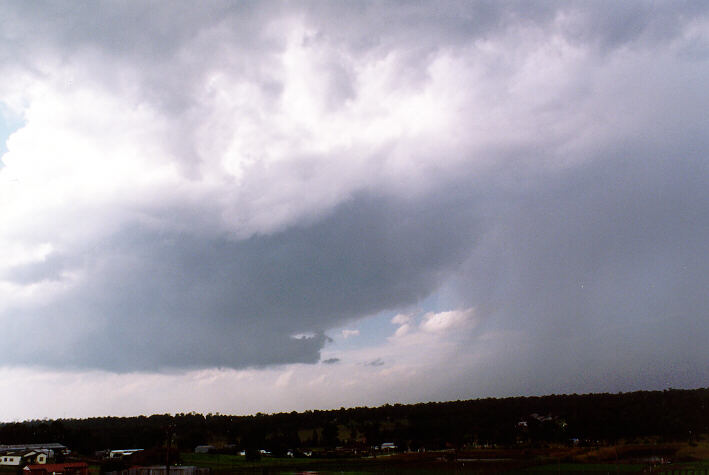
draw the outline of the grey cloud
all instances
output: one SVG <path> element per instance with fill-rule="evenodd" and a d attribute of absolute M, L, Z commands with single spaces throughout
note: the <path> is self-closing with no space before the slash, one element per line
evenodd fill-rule
<path fill-rule="evenodd" d="M 365 366 L 369 366 L 376 367 L 382 366 L 385 364 L 383 360 L 381 358 L 377 358 L 373 360 L 365 363 L 364 364 Z"/>
<path fill-rule="evenodd" d="M 468 387 L 484 387 L 493 394 L 538 393 L 553 391 L 620 391 L 641 387 L 696 386 L 704 383 L 709 362 L 702 343 L 709 335 L 709 278 L 706 273 L 709 263 L 709 196 L 706 185 L 709 181 L 705 154 L 689 142 L 674 150 L 624 150 L 623 156 L 612 154 L 575 169 L 544 179 L 535 189 L 512 197 L 491 193 L 490 198 L 499 218 L 487 229 L 465 266 L 467 270 L 458 293 L 485 316 L 477 332 L 502 332 L 510 335 L 507 349 L 494 357 L 494 365 L 482 368 L 467 380 Z M 501 380 L 499 373 L 511 376 Z"/>
<path fill-rule="evenodd" d="M 392 202 L 380 198 L 360 197 L 337 208 L 330 216 L 310 226 L 292 228 L 282 233 L 240 241 L 147 230 L 137 225 L 118 234 L 97 252 L 62 257 L 63 270 L 72 270 L 72 264 L 87 272 L 89 280 L 46 306 L 7 312 L 14 322 L 14 331 L 1 336 L 9 346 L 12 334 L 35 333 L 36 339 L 3 355 L 7 364 L 36 364 L 65 367 L 94 367 L 115 370 L 150 370 L 169 367 L 252 366 L 296 362 L 317 362 L 326 338 L 323 331 L 364 315 L 418 301 L 438 287 L 449 267 L 460 261 L 466 248 L 471 244 L 475 220 L 466 203 L 441 196 L 420 203 Z M 48 263 L 44 268 L 35 266 L 15 272 L 19 281 L 53 279 L 61 271 Z M 59 339 L 63 345 L 44 345 L 50 339 Z M 314 337 L 294 339 L 293 335 L 310 333 Z M 454 225 L 458 232 L 440 234 Z"/>
<path fill-rule="evenodd" d="M 30 264 L 20 265 L 11 268 L 0 276 L 8 281 L 20 284 L 29 284 L 44 281 L 62 281 L 62 271 L 65 270 L 68 263 L 64 258 L 55 255 L 49 257 L 42 261 Z"/>
<path fill-rule="evenodd" d="M 585 44 L 597 43 L 613 48 L 638 41 L 666 41 L 677 36 L 689 19 L 707 15 L 707 6 L 699 2 L 685 2 L 650 6 L 645 2 L 602 3 L 572 2 L 439 2 L 434 6 L 417 2 L 307 2 L 297 5 L 278 2 L 241 3 L 215 1 L 198 5 L 186 1 L 112 4 L 89 2 L 50 2 L 29 3 L 16 1 L 3 4 L 3 57 L 17 61 L 39 61 L 33 67 L 43 69 L 42 61 L 50 54 L 65 61 L 89 53 L 109 58 L 115 64 L 132 64 L 138 74 L 130 77 L 143 82 L 146 99 L 174 110 L 189 109 L 193 105 L 186 101 L 200 76 L 215 70 L 236 68 L 247 77 L 254 74 L 261 82 L 262 64 L 284 49 L 285 38 L 268 31 L 275 21 L 296 17 L 304 18 L 313 33 L 303 38 L 304 43 L 327 42 L 343 54 L 384 56 L 394 50 L 403 56 L 401 79 L 426 76 L 421 60 L 441 49 L 466 45 L 478 39 L 485 40 L 522 25 L 549 28 L 563 15 L 572 19 L 563 34 Z M 332 73 L 338 95 L 346 97 L 353 92 L 347 85 L 347 69 L 333 63 Z M 124 87 L 112 70 L 101 78 L 116 87 Z M 271 86 L 278 83 L 278 77 L 271 77 Z M 34 34 L 40 26 L 44 35 Z"/>
<path fill-rule="evenodd" d="M 368 1 L 341 3 L 315 1 L 292 4 L 277 2 L 239 3 L 216 1 L 198 5 L 187 1 L 142 3 L 48 2 L 14 2 L 4 3 L 3 35 L 6 47 L 53 49 L 65 57 L 90 49 L 119 57 L 130 57 L 164 67 L 166 63 L 188 59 L 205 62 L 206 57 L 178 58 L 186 44 L 211 38 L 210 33 L 218 32 L 231 48 L 247 56 L 250 49 L 258 54 L 283 45 L 263 31 L 274 20 L 297 16 L 305 18 L 315 34 L 309 41 L 326 39 L 337 47 L 357 53 L 379 49 L 384 51 L 399 48 L 417 52 L 413 60 L 421 60 L 421 52 L 493 37 L 508 28 L 523 26 L 549 27 L 561 17 L 569 17 L 568 30 L 561 32 L 587 44 L 597 42 L 612 47 L 637 41 L 661 41 L 677 36 L 690 19 L 706 15 L 709 7 L 702 3 L 690 1 L 654 4 L 640 1 L 616 2 L 551 2 L 479 1 L 475 2 L 443 1 L 433 5 L 411 1 L 372 2 Z M 42 27 L 44 35 L 32 35 L 38 25 Z M 214 41 L 212 53 L 218 53 L 222 46 Z"/>
<path fill-rule="evenodd" d="M 317 363 L 328 330 L 364 316 L 413 305 L 443 286 L 454 289 L 454 303 L 474 307 L 482 322 L 468 338 L 471 355 L 485 332 L 516 335 L 502 342 L 497 358 L 457 382 L 460 392 L 485 385 L 498 393 L 541 392 L 573 386 L 580 390 L 629 389 L 634 385 L 704 385 L 709 365 L 704 345 L 709 332 L 709 247 L 709 172 L 707 168 L 707 41 L 681 36 L 690 21 L 707 15 L 707 6 L 699 2 L 647 6 L 642 2 L 578 3 L 453 2 L 449 3 L 324 3 L 308 3 L 302 11 L 315 31 L 309 41 L 327 41 L 339 52 L 377 58 L 398 51 L 401 82 L 425 81 L 428 54 L 487 39 L 519 25 L 548 27 L 565 14 L 572 19 L 561 33 L 578 44 L 597 46 L 601 54 L 589 60 L 590 77 L 604 70 L 604 60 L 617 51 L 657 56 L 657 67 L 638 70 L 622 56 L 611 58 L 620 71 L 596 82 L 589 79 L 577 104 L 563 96 L 561 110 L 574 109 L 583 119 L 570 140 L 591 136 L 565 166 L 546 166 L 570 148 L 556 138 L 475 153 L 500 155 L 485 174 L 463 168 L 416 198 L 394 198 L 386 190 L 362 192 L 333 209 L 275 233 L 238 240 L 202 226 L 214 211 L 208 202 L 189 210 L 166 204 L 157 220 L 185 222 L 183 232 L 133 223 L 94 250 L 79 244 L 43 263 L 13 269 L 2 277 L 17 283 L 62 280 L 63 271 L 79 269 L 91 277 L 69 293 L 47 303 L 7 310 L 2 316 L 7 325 L 0 338 L 4 364 L 102 368 L 120 371 L 217 366 L 242 367 L 296 362 Z M 283 41 L 265 36 L 260 27 L 273 16 L 287 17 L 292 4 L 239 5 L 212 3 L 204 9 L 187 3 L 146 4 L 131 8 L 91 3 L 69 23 L 60 13 L 65 4 L 34 13 L 32 4 L 17 2 L 3 24 L 4 57 L 46 49 L 69 57 L 93 49 L 139 69 L 140 96 L 175 115 L 175 144 L 193 158 L 190 130 L 203 112 L 189 101 L 191 88 L 214 65 L 244 72 L 278 100 L 280 78 L 257 67 L 283 48 Z M 326 66 L 332 108 L 356 94 L 346 63 Z M 47 27 L 46 35 L 23 44 L 32 21 Z M 550 113 L 538 119 L 553 127 L 568 117 Z M 256 189 L 271 179 L 266 170 L 248 185 Z M 676 57 L 664 46 L 681 43 Z M 17 335 L 32 336 L 18 345 Z M 517 123 L 510 109 L 510 127 Z M 605 93 L 607 83 L 618 89 Z"/>
<path fill-rule="evenodd" d="M 337 363 L 341 360 L 338 358 L 329 358 L 321 361 L 324 364 L 328 364 L 328 365 Z"/>
<path fill-rule="evenodd" d="M 664 42 L 671 41 L 681 34 L 682 29 L 686 26 L 688 18 L 699 18 L 707 14 L 707 6 L 697 2 L 687 1 L 683 2 L 650 4 L 646 2 L 634 1 L 620 3 L 607 1 L 591 4 L 584 2 L 570 2 L 560 8 L 561 11 L 573 17 L 565 32 L 569 37 L 578 39 L 580 42 L 596 44 L 603 50 L 608 51 L 625 45 L 636 46 L 640 45 L 647 46 L 655 45 L 659 46 Z"/>

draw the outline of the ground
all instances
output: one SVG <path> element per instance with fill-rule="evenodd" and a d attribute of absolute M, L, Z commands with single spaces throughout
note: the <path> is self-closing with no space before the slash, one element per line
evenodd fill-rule
<path fill-rule="evenodd" d="M 678 470 L 699 470 L 709 474 L 709 440 L 694 444 L 678 443 L 619 444 L 615 446 L 582 448 L 567 447 L 486 449 L 434 451 L 367 458 L 284 458 L 266 457 L 254 462 L 247 462 L 243 456 L 227 455 L 182 453 L 182 464 L 209 467 L 214 474 L 240 472 L 288 472 L 317 471 L 321 473 L 369 473 L 385 471 L 389 473 L 417 473 L 422 474 L 455 472 L 536 473 L 647 473 L 651 468 L 655 471 Z M 664 459 L 667 463 L 652 463 L 656 459 Z"/>

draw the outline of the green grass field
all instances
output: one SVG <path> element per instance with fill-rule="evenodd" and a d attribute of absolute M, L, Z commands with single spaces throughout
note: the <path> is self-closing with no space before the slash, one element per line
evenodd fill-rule
<path fill-rule="evenodd" d="M 239 472 L 296 473 L 306 471 L 317 471 L 320 475 L 333 474 L 353 475 L 378 473 L 385 472 L 391 475 L 401 474 L 412 475 L 437 475 L 451 472 L 451 467 L 418 467 L 414 464 L 402 464 L 390 457 L 364 458 L 287 458 L 265 457 L 258 461 L 246 461 L 244 456 L 230 455 L 181 453 L 181 464 L 210 468 L 215 473 Z"/>
<path fill-rule="evenodd" d="M 597 464 L 587 463 L 562 463 L 560 464 L 548 464 L 531 467 L 525 470 L 525 472 L 567 472 L 602 472 L 606 473 L 627 472 L 640 472 L 647 466 L 639 464 L 605 464 L 601 463 Z"/>
<path fill-rule="evenodd" d="M 331 459 L 309 458 L 287 458 L 265 457 L 257 461 L 246 461 L 245 456 L 233 455 L 207 454 L 184 453 L 180 454 L 182 465 L 191 465 L 209 468 L 213 470 L 244 470 L 255 469 L 288 470 L 303 470 L 313 467 L 331 467 L 361 463 L 361 459 Z"/>
<path fill-rule="evenodd" d="M 510 467 L 508 462 L 504 462 L 480 465 L 455 462 L 444 462 L 437 458 L 417 459 L 403 455 L 392 457 L 379 457 L 375 459 L 349 458 L 287 458 L 265 457 L 257 461 L 246 461 L 245 456 L 231 455 L 181 453 L 181 464 L 210 468 L 214 473 L 246 472 L 294 473 L 304 471 L 316 471 L 322 474 L 335 473 L 344 473 L 349 474 L 383 472 L 391 474 L 423 474 L 448 473 L 452 470 L 461 473 L 469 472 L 522 473 L 575 473 L 603 474 L 624 473 L 641 473 L 649 468 L 648 464 L 602 462 L 596 463 L 580 462 L 550 463 L 549 458 L 537 458 L 535 462 L 541 464 L 529 466 L 528 463 L 535 464 L 533 459 L 523 463 L 528 466 Z M 685 473 L 692 470 L 709 472 L 709 460 L 678 463 L 656 467 L 662 470 L 677 470 Z"/>

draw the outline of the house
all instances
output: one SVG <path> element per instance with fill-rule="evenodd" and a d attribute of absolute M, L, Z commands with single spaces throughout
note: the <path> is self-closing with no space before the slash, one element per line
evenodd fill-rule
<path fill-rule="evenodd" d="M 28 465 L 23 470 L 23 475 L 88 475 L 88 464 L 84 462 L 74 462 L 72 463 L 51 464 L 33 465 Z"/>
<path fill-rule="evenodd" d="M 20 453 L 14 451 L 10 451 L 0 455 L 0 465 L 5 466 L 20 466 L 22 461 L 22 457 Z"/>
<path fill-rule="evenodd" d="M 0 451 L 0 466 L 15 466 L 17 467 L 30 464 L 46 464 L 49 450 L 7 450 L 5 451 Z"/>
<path fill-rule="evenodd" d="M 398 448 L 396 444 L 392 442 L 386 442 L 381 444 L 381 446 L 376 447 L 376 449 L 385 452 L 389 452 L 394 451 Z"/>
<path fill-rule="evenodd" d="M 24 457 L 30 464 L 46 464 L 48 460 L 48 451 L 40 450 L 35 450 L 25 454 Z"/>
<path fill-rule="evenodd" d="M 0 445 L 0 453 L 8 451 L 20 451 L 29 450 L 44 451 L 50 459 L 56 454 L 68 455 L 72 452 L 67 446 L 57 443 L 42 443 L 40 444 L 24 444 L 4 445 Z"/>
<path fill-rule="evenodd" d="M 142 449 L 116 449 L 114 450 L 110 450 L 109 453 L 109 458 L 122 458 L 126 456 L 129 456 L 133 454 L 144 450 Z"/>
<path fill-rule="evenodd" d="M 197 453 L 209 453 L 217 449 L 212 445 L 199 445 L 195 447 L 194 452 Z"/>

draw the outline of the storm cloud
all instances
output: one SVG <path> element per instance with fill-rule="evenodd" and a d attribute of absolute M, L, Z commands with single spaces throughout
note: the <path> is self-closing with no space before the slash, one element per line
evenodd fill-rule
<path fill-rule="evenodd" d="M 465 206 L 445 198 L 418 203 L 395 204 L 381 199 L 361 198 L 339 206 L 327 217 L 304 228 L 295 227 L 277 234 L 241 240 L 148 230 L 135 224 L 115 234 L 97 250 L 76 249 L 76 254 L 58 255 L 45 261 L 12 269 L 4 276 L 7 282 L 28 286 L 38 282 L 59 281 L 68 271 L 90 275 L 57 298 L 40 305 L 6 310 L 20 327 L 32 328 L 39 341 L 60 340 L 63 345 L 19 348 L 6 356 L 6 363 L 44 363 L 125 370 L 177 367 L 239 366 L 318 361 L 325 330 L 386 308 L 394 308 L 422 298 L 441 283 L 448 269 L 460 262 L 472 243 L 475 217 Z M 14 331 L 2 336 L 8 347 L 14 339 Z"/>
<path fill-rule="evenodd" d="M 30 4 L 18 2 L 3 6 L 0 96 L 4 113 L 22 123 L 9 138 L 0 173 L 0 309 L 2 356 L 5 365 L 125 372 L 222 367 L 239 368 L 318 362 L 332 331 L 384 312 L 401 312 L 433 299 L 439 312 L 474 308 L 476 324 L 457 329 L 457 356 L 475 370 L 449 383 L 460 391 L 485 385 L 498 393 L 608 387 L 608 381 L 635 381 L 637 387 L 703 384 L 709 363 L 701 344 L 709 334 L 709 193 L 708 138 L 709 16 L 697 2 L 666 4 L 466 2 L 421 3 L 207 3 L 93 4 L 72 12 L 68 3 Z M 397 358 L 370 358 L 370 366 L 385 367 Z M 347 360 L 323 359 L 334 372 Z M 492 334 L 497 348 L 484 353 Z M 18 335 L 33 335 L 17 346 Z"/>

